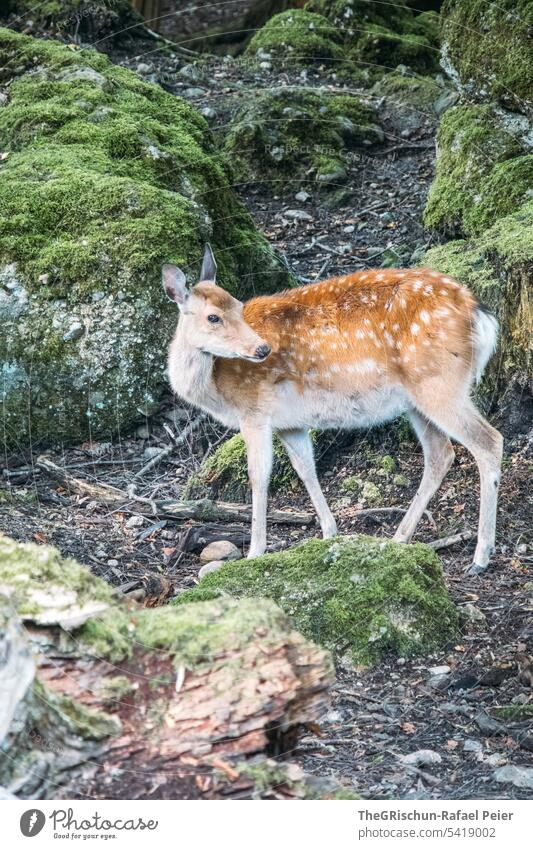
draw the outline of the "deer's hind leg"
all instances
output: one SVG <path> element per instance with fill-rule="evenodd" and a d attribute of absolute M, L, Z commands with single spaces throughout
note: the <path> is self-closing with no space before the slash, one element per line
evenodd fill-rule
<path fill-rule="evenodd" d="M 494 549 L 498 493 L 503 449 L 503 439 L 500 433 L 488 423 L 474 405 L 471 399 L 459 393 L 453 397 L 449 392 L 444 398 L 428 391 L 424 396 L 421 391 L 415 401 L 419 410 L 442 431 L 463 445 L 473 456 L 478 467 L 480 478 L 480 500 L 477 544 L 473 562 L 467 571 L 471 574 L 481 573 L 487 568 L 490 556 Z"/>
<path fill-rule="evenodd" d="M 410 541 L 423 514 L 430 500 L 437 491 L 454 460 L 455 454 L 449 438 L 430 421 L 415 411 L 410 411 L 409 416 L 410 422 L 418 437 L 423 449 L 424 457 L 424 467 L 423 476 L 416 494 L 398 528 L 393 539 L 398 542 L 406 543 Z"/>
<path fill-rule="evenodd" d="M 337 534 L 337 528 L 335 519 L 326 501 L 317 477 L 312 442 L 308 431 L 304 429 L 278 431 L 278 435 L 288 454 L 291 464 L 305 486 L 319 519 L 323 537 L 330 538 Z"/>

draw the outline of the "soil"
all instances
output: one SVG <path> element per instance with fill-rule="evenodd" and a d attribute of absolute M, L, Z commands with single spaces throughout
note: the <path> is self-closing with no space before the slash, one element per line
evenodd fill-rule
<path fill-rule="evenodd" d="M 340 660 L 331 709 L 320 728 L 306 729 L 288 754 L 312 775 L 333 775 L 365 799 L 443 798 L 447 799 L 526 798 L 532 792 L 495 781 L 494 774 L 499 765 L 533 766 L 533 722 L 497 719 L 493 709 L 505 705 L 533 704 L 533 691 L 524 670 L 533 651 L 533 597 L 530 505 L 531 435 L 515 433 L 493 411 L 491 419 L 507 436 L 500 499 L 497 548 L 489 570 L 479 577 L 462 574 L 472 559 L 473 539 L 440 551 L 447 584 L 457 605 L 467 613 L 460 638 L 437 653 L 415 659 L 392 658 L 375 668 L 354 668 Z M 52 544 L 143 604 L 160 604 L 197 583 L 198 554 L 178 550 L 188 525 L 142 516 L 130 493 L 149 499 L 178 498 L 185 479 L 227 434 L 218 424 L 207 420 L 188 440 L 149 472 L 136 477 L 155 449 L 164 448 L 195 414 L 168 396 L 155 417 L 140 424 L 133 434 L 110 443 L 87 443 L 46 452 L 54 462 L 90 482 L 111 484 L 129 493 L 117 510 L 64 490 L 35 468 L 36 454 L 5 456 L 0 467 L 0 529 L 15 539 Z M 350 166 L 348 189 L 336 203 L 314 184 L 248 185 L 235 187 L 260 228 L 280 251 L 301 281 L 313 281 L 345 271 L 381 264 L 385 251 L 394 247 L 406 264 L 433 241 L 419 221 L 433 172 L 435 116 L 423 115 L 402 130 L 389 124 L 386 149 L 368 151 Z M 340 533 L 362 532 L 391 537 L 394 516 L 357 518 L 361 503 L 343 488 L 343 481 L 352 474 L 374 481 L 382 491 L 384 505 L 408 506 L 422 474 L 422 451 L 402 427 L 393 426 L 366 433 L 333 436 L 321 482 L 337 517 Z M 246 70 L 239 61 L 210 57 L 203 61 L 201 81 L 192 83 L 177 73 L 185 61 L 150 42 L 134 44 L 135 55 L 118 50 L 112 58 L 131 67 L 149 63 L 145 76 L 192 100 L 199 109 L 211 107 L 214 133 L 220 132 L 238 103 L 244 87 L 283 86 L 301 79 L 298 73 L 280 69 Z M 225 794 L 219 783 L 194 772 L 161 780 L 156 761 L 147 764 L 142 753 L 110 751 L 104 762 L 73 791 L 83 798 L 211 798 Z M 479 484 L 473 459 L 458 446 L 457 459 L 416 533 L 417 540 L 429 541 L 476 528 Z M 316 523 L 304 528 L 270 527 L 269 546 L 278 549 L 319 534 Z M 309 510 L 306 494 L 299 487 L 273 496 L 273 507 Z M 306 73 L 306 85 L 341 85 L 332 74 L 320 69 Z M 395 457 L 401 484 L 381 471 L 378 459 L 387 453 Z M 403 755 L 427 749 L 435 754 L 416 765 L 405 765 Z M 287 209 L 302 209 L 311 219 L 286 218 Z M 450 670 L 439 676 L 430 670 L 441 665 Z M 293 197 L 302 190 L 310 196 L 303 202 Z"/>

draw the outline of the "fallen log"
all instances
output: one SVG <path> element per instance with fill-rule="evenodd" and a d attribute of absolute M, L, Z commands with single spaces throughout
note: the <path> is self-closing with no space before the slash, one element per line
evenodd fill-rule
<path fill-rule="evenodd" d="M 269 599 L 218 598 L 193 604 L 142 609 L 122 601 L 105 582 L 48 546 L 16 543 L 0 534 L 0 585 L 7 596 L 0 596 L 0 654 L 9 660 L 0 666 L 0 785 L 21 798 L 70 798 L 79 791 L 79 769 L 91 761 L 96 785 L 114 770 L 147 782 L 145 787 L 135 788 L 135 798 L 153 793 L 152 771 L 163 777 L 170 798 L 179 798 L 187 791 L 175 778 L 181 771 L 190 776 L 191 758 L 198 764 L 220 766 L 226 756 L 281 752 L 293 746 L 300 725 L 318 722 L 329 705 L 328 689 L 334 678 L 330 654 L 295 631 L 287 616 Z M 131 786 L 118 788 L 118 798 L 130 798 Z M 22 569 L 27 580 L 17 581 Z M 72 625 L 74 612 L 80 624 Z M 40 626 L 45 614 L 46 628 Z"/>
<path fill-rule="evenodd" d="M 37 467 L 71 493 L 87 497 L 107 505 L 126 505 L 128 501 L 133 500 L 140 505 L 137 512 L 178 520 L 198 520 L 206 522 L 251 522 L 251 508 L 247 505 L 229 502 L 215 501 L 207 498 L 189 501 L 155 500 L 146 499 L 135 496 L 131 498 L 123 491 L 107 484 L 93 483 L 77 478 L 51 461 L 48 457 L 41 455 L 36 460 Z M 268 515 L 268 520 L 273 523 L 295 525 L 305 525 L 314 521 L 314 514 L 306 512 L 271 510 Z"/>

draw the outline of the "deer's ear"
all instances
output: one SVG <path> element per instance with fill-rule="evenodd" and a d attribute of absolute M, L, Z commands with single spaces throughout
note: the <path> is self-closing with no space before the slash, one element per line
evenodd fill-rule
<path fill-rule="evenodd" d="M 217 266 L 210 244 L 206 242 L 199 282 L 206 281 L 215 282 L 216 278 Z"/>
<path fill-rule="evenodd" d="M 162 285 L 169 299 L 177 303 L 181 309 L 189 296 L 189 291 L 187 287 L 186 277 L 179 267 L 171 264 L 165 264 L 162 268 Z"/>

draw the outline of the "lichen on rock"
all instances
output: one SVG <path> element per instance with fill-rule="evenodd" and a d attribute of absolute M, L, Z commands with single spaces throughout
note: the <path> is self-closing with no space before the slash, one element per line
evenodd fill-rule
<path fill-rule="evenodd" d="M 215 151 L 206 123 L 188 104 L 89 50 L 70 50 L 54 41 L 37 40 L 2 28 L 0 32 L 0 57 L 4 79 L 12 79 L 0 117 L 0 147 L 6 155 L 1 164 L 0 201 L 4 213 L 0 225 L 0 317 L 5 331 L 0 338 L 3 428 L 9 447 L 23 448 L 31 433 L 34 444 L 110 435 L 153 409 L 164 385 L 165 348 L 176 315 L 162 295 L 159 280 L 161 262 L 172 261 L 194 270 L 206 239 L 215 245 L 222 283 L 238 296 L 273 290 L 289 280 L 285 267 L 254 228 L 251 219 L 231 191 L 228 171 Z"/>
<path fill-rule="evenodd" d="M 355 536 L 328 540 L 313 540 L 289 550 L 245 561 L 232 562 L 203 578 L 196 589 L 184 593 L 175 601 L 179 605 L 225 596 L 265 596 L 274 600 L 292 619 L 295 625 L 302 633 L 335 651 L 349 651 L 354 661 L 366 663 L 376 662 L 389 650 L 404 656 L 429 651 L 453 637 L 457 627 L 457 614 L 445 588 L 439 561 L 433 550 L 421 544 L 401 545 L 371 537 Z"/>

